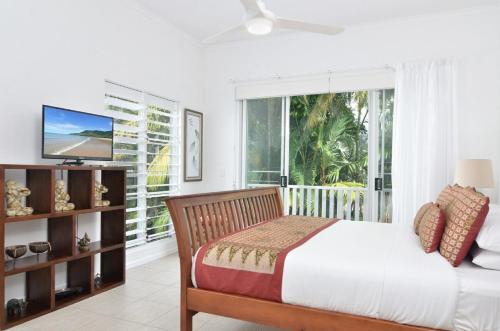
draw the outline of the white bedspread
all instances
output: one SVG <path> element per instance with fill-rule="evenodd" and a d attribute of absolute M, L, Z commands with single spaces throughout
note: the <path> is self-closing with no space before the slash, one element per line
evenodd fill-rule
<path fill-rule="evenodd" d="M 457 270 L 459 276 L 460 284 L 455 322 L 455 330 L 460 331 L 470 330 L 493 331 L 500 331 L 500 271 L 490 270 L 473 265 L 470 261 L 465 261 Z"/>
<path fill-rule="evenodd" d="M 283 302 L 388 320 L 402 323 L 449 330 L 452 329 L 458 290 L 458 280 L 454 268 L 438 253 L 426 254 L 421 248 L 418 239 L 410 227 L 386 224 L 363 222 L 342 221 L 323 231 L 301 246 L 289 253 L 285 261 L 282 292 Z"/>

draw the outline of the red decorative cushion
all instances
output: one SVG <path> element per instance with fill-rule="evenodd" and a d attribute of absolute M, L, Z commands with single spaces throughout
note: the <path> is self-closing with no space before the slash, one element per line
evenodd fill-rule
<path fill-rule="evenodd" d="M 441 210 L 437 204 L 431 204 L 426 210 L 420 222 L 418 231 L 422 247 L 426 253 L 430 253 L 435 251 L 438 249 L 444 230 L 446 222 L 445 213 Z"/>
<path fill-rule="evenodd" d="M 489 209 L 489 198 L 471 188 L 465 188 L 455 185 L 452 190 L 453 200 L 445 207 L 446 220 L 446 224 L 440 247 L 440 252 L 454 267 L 459 266 L 462 261 L 468 253 L 482 226 Z"/>
<path fill-rule="evenodd" d="M 425 203 L 425 204 L 421 206 L 416 215 L 414 221 L 414 230 L 417 235 L 419 234 L 419 226 L 425 213 L 429 208 L 433 206 L 433 203 L 431 202 L 427 203 Z"/>
<path fill-rule="evenodd" d="M 448 204 L 452 202 L 454 198 L 454 192 L 453 188 L 458 186 L 456 185 L 453 187 L 449 185 L 448 185 L 441 191 L 438 197 L 436 202 L 439 206 L 441 209 L 445 210 L 448 205 Z"/>

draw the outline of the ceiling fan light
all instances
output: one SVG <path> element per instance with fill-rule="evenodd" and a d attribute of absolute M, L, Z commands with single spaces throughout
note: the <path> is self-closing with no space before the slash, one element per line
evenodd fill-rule
<path fill-rule="evenodd" d="M 268 34 L 272 31 L 273 27 L 273 22 L 269 19 L 262 17 L 258 17 L 250 20 L 245 23 L 248 32 L 255 35 L 264 35 Z"/>

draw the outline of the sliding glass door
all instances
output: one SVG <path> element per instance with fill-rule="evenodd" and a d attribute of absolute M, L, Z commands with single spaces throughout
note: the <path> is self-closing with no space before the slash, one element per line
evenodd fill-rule
<path fill-rule="evenodd" d="M 375 173 L 377 184 L 375 187 L 375 195 L 374 199 L 375 209 L 374 213 L 379 222 L 391 222 L 392 218 L 392 139 L 393 119 L 394 97 L 394 89 L 384 90 L 374 92 L 374 98 L 377 99 L 374 105 L 378 109 L 376 133 L 377 144 L 375 153 L 376 157 L 376 169 Z"/>
<path fill-rule="evenodd" d="M 243 140 L 244 186 L 251 187 L 273 185 L 281 185 L 285 210 L 287 214 L 329 217 L 357 220 L 390 221 L 390 153 L 392 138 L 392 90 L 363 91 L 250 100 L 245 101 L 243 108 L 244 129 Z"/>
<path fill-rule="evenodd" d="M 272 185 L 280 185 L 280 179 L 283 173 L 283 162 L 284 150 L 283 146 L 284 138 L 284 102 L 283 98 L 270 98 L 266 99 L 249 100 L 245 102 L 244 109 L 245 114 L 244 123 L 245 138 L 244 159 L 244 182 L 247 187 L 252 187 Z"/>

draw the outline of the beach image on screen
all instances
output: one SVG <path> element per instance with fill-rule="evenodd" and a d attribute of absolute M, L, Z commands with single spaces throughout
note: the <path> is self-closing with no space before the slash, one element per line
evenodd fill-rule
<path fill-rule="evenodd" d="M 112 158 L 112 149 L 113 123 L 111 118 L 103 117 L 55 108 L 49 107 L 45 107 L 44 118 L 44 154 L 50 156 L 64 158 Z"/>

